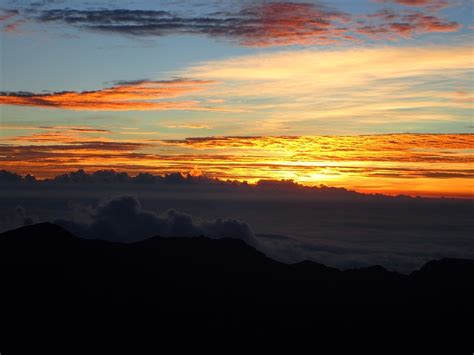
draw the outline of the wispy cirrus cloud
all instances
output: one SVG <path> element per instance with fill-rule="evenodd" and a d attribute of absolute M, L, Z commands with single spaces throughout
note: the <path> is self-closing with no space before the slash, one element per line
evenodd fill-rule
<path fill-rule="evenodd" d="M 186 129 L 209 129 L 213 128 L 211 126 L 206 124 L 192 123 L 183 123 L 181 124 L 166 124 L 165 127 L 175 129 L 183 128 Z"/>
<path fill-rule="evenodd" d="M 449 6 L 449 1 L 445 0 L 374 0 L 372 1 L 383 3 L 393 3 L 414 7 L 423 7 L 434 10 L 439 10 Z"/>
<path fill-rule="evenodd" d="M 274 137 L 264 136 L 250 137 L 246 136 L 238 137 L 220 136 L 214 137 L 197 137 L 180 140 L 165 140 L 163 144 L 183 146 L 203 150 L 225 150 L 232 149 L 236 151 L 259 152 L 263 155 L 266 150 L 291 161 L 300 162 L 306 161 L 311 162 L 320 161 L 326 159 L 332 161 L 387 161 L 431 163 L 441 161 L 473 162 L 474 156 L 467 151 L 471 149 L 474 141 L 474 135 L 466 134 L 389 134 L 387 135 L 348 136 L 284 136 Z M 453 150 L 466 151 L 466 155 L 455 156 L 443 150 Z"/>
<path fill-rule="evenodd" d="M 175 129 L 202 129 L 219 126 L 226 130 L 218 133 L 227 134 L 291 134 L 345 133 L 357 126 L 358 132 L 372 132 L 375 125 L 390 123 L 391 130 L 407 131 L 406 122 L 420 126 L 427 121 L 448 122 L 464 122 L 470 119 L 473 94 L 468 81 L 473 69 L 471 48 L 466 45 L 452 46 L 434 46 L 422 48 L 407 47 L 355 48 L 340 48 L 333 50 L 310 50 L 282 51 L 203 62 L 184 69 L 175 74 L 188 79 L 157 81 L 146 80 L 118 81 L 112 86 L 101 90 L 78 92 L 35 93 L 9 92 L 0 93 L 0 104 L 56 109 L 79 110 L 118 111 L 188 110 L 199 111 L 233 112 L 241 114 L 216 125 L 216 119 L 190 118 L 175 120 L 165 119 L 160 126 Z M 339 124 L 331 125 L 332 131 L 321 131 L 322 127 L 335 121 Z M 259 115 L 259 123 L 255 124 L 255 113 Z"/>
<path fill-rule="evenodd" d="M 163 110 L 220 110 L 208 105 L 201 105 L 199 101 L 193 100 L 170 100 L 178 97 L 182 97 L 204 89 L 214 82 L 203 80 L 197 80 L 175 79 L 177 80 L 160 81 L 144 80 L 125 82 L 127 81 L 117 82 L 115 86 L 99 90 L 78 92 L 68 91 L 49 93 L 9 92 L 0 92 L 0 105 L 29 106 L 56 109 L 81 110 L 112 111 L 124 111 L 135 110 L 140 111 Z"/>
<path fill-rule="evenodd" d="M 13 124 L 4 124 L 0 123 L 0 130 L 7 131 L 56 131 L 60 130 L 64 132 L 83 133 L 89 133 L 93 134 L 98 133 L 105 134 L 112 133 L 112 131 L 108 129 L 101 128 L 89 126 L 63 126 L 59 125 L 53 126 L 48 126 L 44 125 L 38 126 Z"/>
<path fill-rule="evenodd" d="M 28 135 L 20 135 L 6 138 L 5 141 L 12 141 L 18 143 L 75 143 L 85 142 L 87 143 L 91 142 L 92 138 L 88 136 L 79 136 L 75 134 L 75 131 L 59 130 L 55 131 L 40 133 L 36 133 Z M 105 142 L 109 141 L 108 140 L 101 139 Z"/>
<path fill-rule="evenodd" d="M 474 68 L 472 60 L 472 49 L 466 45 L 453 46 L 434 46 L 422 48 L 407 47 L 355 48 L 351 49 L 283 51 L 204 62 L 186 69 L 181 75 L 199 79 L 215 80 L 221 83 L 207 93 L 216 98 L 225 97 L 227 101 L 236 101 L 241 109 L 251 108 L 257 112 L 264 112 L 266 118 L 252 127 L 253 131 L 244 133 L 282 134 L 278 127 L 291 127 L 284 132 L 288 134 L 303 134 L 309 130 L 319 132 L 324 125 L 329 125 L 334 129 L 328 133 L 335 134 L 334 128 L 342 129 L 337 134 L 363 128 L 370 131 L 371 127 L 388 124 L 391 130 L 406 131 L 416 124 L 425 128 L 427 122 L 459 121 L 467 123 L 471 118 L 473 92 L 469 88 L 469 78 Z"/>

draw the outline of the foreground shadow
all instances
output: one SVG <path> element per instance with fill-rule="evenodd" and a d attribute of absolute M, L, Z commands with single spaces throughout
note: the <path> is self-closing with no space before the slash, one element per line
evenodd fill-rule
<path fill-rule="evenodd" d="M 355 327 L 370 324 L 377 327 L 394 326 L 428 328 L 443 332 L 463 332 L 474 316 L 474 260 L 446 259 L 431 262 L 409 275 L 390 272 L 379 266 L 343 271 L 310 261 L 289 265 L 275 261 L 240 240 L 230 239 L 214 240 L 202 237 L 190 238 L 153 238 L 133 244 L 123 244 L 77 238 L 57 225 L 45 223 L 21 228 L 0 235 L 0 276 L 3 284 L 0 299 L 2 317 L 9 322 L 9 330 L 14 329 L 13 324 L 21 319 L 22 325 L 54 319 L 61 324 L 68 325 L 88 317 L 91 324 L 101 317 L 109 322 L 118 318 L 153 319 L 156 324 L 178 329 L 205 329 L 240 328 L 248 331 L 265 332 L 278 329 L 312 330 L 322 324 Z"/>

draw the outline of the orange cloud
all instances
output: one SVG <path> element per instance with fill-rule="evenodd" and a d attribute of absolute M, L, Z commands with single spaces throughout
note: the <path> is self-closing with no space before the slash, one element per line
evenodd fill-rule
<path fill-rule="evenodd" d="M 260 47 L 316 43 L 331 43 L 340 39 L 347 30 L 340 25 L 349 21 L 349 15 L 312 2 L 266 2 L 255 5 L 245 4 L 237 11 L 225 11 L 212 13 L 195 17 L 182 14 L 164 11 L 120 9 L 111 10 L 107 9 L 95 10 L 61 9 L 42 10 L 34 19 L 41 23 L 60 23 L 98 32 L 111 33 L 132 36 L 161 36 L 177 34 L 199 34 L 216 38 L 226 38 L 243 45 Z"/>
<path fill-rule="evenodd" d="M 385 33 L 387 37 L 412 35 L 433 32 L 450 32 L 459 29 L 460 25 L 435 16 L 436 12 L 449 5 L 446 0 L 372 0 L 377 2 L 394 3 L 419 7 L 419 11 L 430 12 L 430 17 L 421 12 L 405 11 L 392 18 L 386 18 L 380 23 L 374 24 L 369 20 L 374 18 L 373 14 L 355 15 L 339 11 L 319 3 L 280 1 L 246 3 L 238 10 L 222 11 L 196 16 L 152 10 L 118 9 L 85 10 L 73 9 L 52 9 L 40 11 L 34 19 L 42 24 L 57 23 L 97 32 L 138 37 L 160 37 L 168 35 L 198 34 L 215 38 L 224 38 L 245 46 L 260 47 L 321 44 L 325 45 L 347 41 L 360 42 L 366 35 L 376 39 L 375 35 Z"/>
<path fill-rule="evenodd" d="M 189 138 L 182 140 L 165 140 L 163 144 L 180 146 L 203 150 L 216 150 L 233 151 L 237 156 L 246 151 L 263 156 L 267 155 L 272 159 L 278 158 L 287 161 L 303 162 L 330 161 L 362 161 L 413 162 L 431 163 L 440 162 L 474 162 L 474 155 L 468 153 L 464 154 L 454 155 L 448 150 L 468 151 L 474 146 L 474 135 L 468 134 L 391 134 L 386 135 L 348 136 L 309 136 L 251 137 L 207 137 Z"/>
<path fill-rule="evenodd" d="M 0 130 L 12 130 L 25 131 L 23 130 L 30 131 L 32 130 L 39 131 L 37 130 L 44 131 L 58 130 L 75 132 L 94 133 L 110 133 L 111 131 L 107 129 L 88 126 L 37 126 L 15 125 L 4 125 L 0 124 Z"/>
<path fill-rule="evenodd" d="M 212 127 L 208 125 L 204 124 L 186 123 L 182 123 L 184 124 L 170 124 L 166 125 L 167 128 L 176 129 L 211 129 Z"/>
<path fill-rule="evenodd" d="M 201 106 L 198 101 L 191 100 L 181 101 L 161 101 L 164 99 L 177 98 L 203 89 L 214 82 L 202 80 L 178 80 L 166 81 L 151 81 L 147 80 L 130 82 L 120 82 L 112 87 L 94 91 L 73 92 L 69 91 L 41 94 L 18 92 L 0 92 L 0 104 L 6 105 L 27 106 L 74 110 L 124 111 L 135 110 L 143 111 L 150 110 L 212 110 L 216 108 Z"/>
<path fill-rule="evenodd" d="M 410 38 L 418 34 L 442 32 L 456 32 L 462 27 L 459 23 L 447 20 L 434 15 L 430 15 L 414 11 L 404 12 L 400 13 L 386 9 L 367 16 L 368 21 L 356 26 L 355 31 L 360 34 L 368 36 L 375 39 L 387 38 L 392 40 L 398 37 Z"/>
<path fill-rule="evenodd" d="M 73 133 L 74 131 L 54 131 L 50 132 L 42 133 L 37 133 L 29 135 L 12 137 L 6 140 L 17 142 L 30 143 L 41 143 L 46 142 L 50 143 L 52 142 L 65 143 L 65 144 L 69 143 L 86 142 L 91 140 L 91 138 L 86 136 L 79 136 Z"/>
<path fill-rule="evenodd" d="M 244 9 L 243 12 L 254 17 L 255 25 L 252 31 L 242 31 L 240 43 L 244 45 L 261 47 L 304 44 L 327 44 L 336 42 L 342 39 L 351 39 L 352 37 L 346 33 L 350 30 L 340 24 L 350 21 L 349 15 L 340 12 L 328 10 L 320 6 L 309 3 L 276 2 L 278 3 L 266 3 Z"/>
<path fill-rule="evenodd" d="M 261 179 L 290 179 L 305 185 L 312 186 L 322 184 L 347 188 L 363 192 L 397 194 L 402 193 L 411 195 L 472 197 L 473 193 L 474 157 L 472 150 L 474 143 L 474 134 L 404 134 L 357 136 L 216 137 L 191 138 L 183 140 L 164 141 L 114 140 L 101 137 L 88 137 L 79 132 L 66 134 L 50 131 L 48 135 L 35 135 L 18 137 L 0 146 L 0 163 L 3 168 L 21 173 L 32 173 L 38 177 L 51 177 L 58 174 L 81 168 L 93 171 L 104 169 L 113 169 L 132 173 L 147 172 L 158 174 L 193 171 L 193 174 L 204 174 L 210 177 L 255 182 Z"/>
<path fill-rule="evenodd" d="M 424 7 L 435 10 L 439 10 L 441 9 L 449 6 L 449 2 L 446 0 L 373 0 L 377 2 L 390 3 L 396 3 L 407 6 L 416 7 Z"/>
<path fill-rule="evenodd" d="M 375 131 L 375 125 L 384 124 L 395 132 L 413 130 L 411 123 L 415 123 L 423 130 L 425 121 L 469 121 L 470 116 L 463 114 L 472 108 L 470 100 L 472 94 L 469 85 L 463 83 L 473 74 L 472 46 L 464 45 L 449 46 L 408 47 L 398 46 L 375 48 L 362 47 L 327 50 L 299 50 L 262 53 L 200 63 L 181 72 L 182 76 L 198 79 L 214 80 L 221 83 L 206 93 L 215 98 L 225 98 L 226 102 L 233 102 L 236 108 L 257 111 L 262 119 L 256 124 L 249 125 L 250 129 L 243 125 L 239 132 L 249 134 L 281 135 L 282 132 L 296 134 L 319 134 L 323 133 L 338 134 Z M 453 95 L 453 87 L 462 89 L 467 94 L 463 97 Z M 329 127 L 326 131 L 321 127 Z"/>

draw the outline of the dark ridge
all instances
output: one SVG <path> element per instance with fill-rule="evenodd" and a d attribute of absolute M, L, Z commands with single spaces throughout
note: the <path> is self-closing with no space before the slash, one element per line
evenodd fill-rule
<path fill-rule="evenodd" d="M 445 258 L 440 260 L 434 260 L 427 263 L 419 270 L 415 271 L 411 274 L 411 278 L 425 282 L 441 282 L 451 284 L 455 284 L 461 286 L 472 287 L 474 271 L 474 260 L 464 259 Z"/>
<path fill-rule="evenodd" d="M 41 244 L 53 242 L 66 242 L 77 238 L 61 227 L 55 224 L 48 222 L 40 223 L 28 226 L 25 226 L 0 234 L 2 244 L 3 243 L 19 243 L 19 241 L 31 243 L 41 243 Z"/>
<path fill-rule="evenodd" d="M 59 319 L 68 326 L 84 317 L 94 318 L 101 314 L 113 314 L 112 318 L 130 316 L 158 320 L 172 326 L 199 329 L 239 328 L 259 332 L 271 332 L 277 329 L 310 330 L 322 324 L 339 324 L 348 327 L 358 327 L 364 324 L 380 327 L 423 327 L 437 331 L 456 332 L 461 335 L 470 328 L 466 326 L 474 319 L 474 260 L 445 259 L 430 262 L 409 276 L 387 271 L 379 266 L 343 271 L 310 261 L 289 265 L 275 261 L 240 240 L 231 239 L 185 238 L 166 238 L 156 237 L 136 243 L 124 244 L 77 238 L 55 224 L 45 223 L 20 228 L 0 235 L 0 278 L 2 285 L 0 296 L 0 311 L 4 325 L 22 321 L 21 325 L 36 324 L 43 319 Z"/>

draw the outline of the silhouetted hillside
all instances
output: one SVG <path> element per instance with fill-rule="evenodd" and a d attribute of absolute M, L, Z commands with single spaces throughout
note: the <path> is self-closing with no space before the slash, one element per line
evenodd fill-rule
<path fill-rule="evenodd" d="M 247 329 L 259 329 L 294 328 L 309 329 L 326 322 L 357 325 L 367 322 L 378 324 L 419 324 L 437 327 L 462 328 L 474 317 L 474 261 L 451 259 L 430 262 L 409 276 L 390 272 L 379 266 L 362 269 L 342 271 L 309 261 L 291 265 L 276 262 L 242 241 L 233 239 L 181 238 L 165 238 L 155 237 L 141 242 L 126 244 L 77 238 L 58 226 L 46 223 L 24 227 L 0 235 L 0 275 L 2 282 L 0 310 L 5 319 L 27 319 L 31 317 L 61 317 L 66 324 L 79 314 L 99 314 L 113 309 L 116 315 L 130 313 L 152 315 L 162 322 L 185 324 L 200 327 L 243 327 Z"/>

